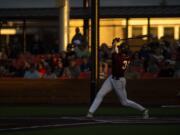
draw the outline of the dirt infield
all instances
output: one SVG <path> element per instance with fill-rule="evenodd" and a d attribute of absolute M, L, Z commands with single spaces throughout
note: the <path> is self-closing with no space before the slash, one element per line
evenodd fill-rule
<path fill-rule="evenodd" d="M 84 117 L 66 116 L 68 117 L 53 117 L 49 118 L 45 117 L 27 117 L 7 118 L 0 118 L 0 132 L 18 131 L 25 130 L 48 128 L 56 127 L 60 128 L 61 127 L 83 126 L 89 125 L 106 124 L 180 124 L 180 117 L 154 117 L 147 119 L 143 119 L 140 117 L 133 116 L 125 117 L 110 116 L 102 117 L 96 117 L 92 119 L 88 119 Z"/>

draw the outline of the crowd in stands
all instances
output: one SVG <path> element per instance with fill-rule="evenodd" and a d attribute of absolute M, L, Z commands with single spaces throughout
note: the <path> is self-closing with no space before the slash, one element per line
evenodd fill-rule
<path fill-rule="evenodd" d="M 168 36 L 165 36 L 158 40 L 157 38 L 151 38 L 146 44 L 142 45 L 140 49 L 139 50 L 134 52 L 132 51 L 130 46 L 126 43 L 122 43 L 120 44 L 126 48 L 126 52 L 131 58 L 131 62 L 126 73 L 126 77 L 130 79 L 134 79 L 143 78 L 143 79 L 150 78 L 165 78 L 169 77 L 174 78 L 180 78 L 180 44 L 172 38 Z M 103 78 L 103 75 L 108 75 L 110 71 L 108 70 L 111 65 L 111 49 L 110 47 L 109 49 L 107 44 L 103 43 L 100 48 L 100 52 L 101 66 L 100 71 L 103 71 L 103 69 L 106 74 L 100 73 L 101 77 Z"/>
<path fill-rule="evenodd" d="M 29 79 L 34 79 L 43 78 L 47 79 L 66 78 L 77 78 L 84 77 L 89 78 L 90 76 L 90 68 L 91 70 L 90 63 L 90 53 L 88 49 L 87 43 L 86 43 L 82 34 L 80 33 L 79 28 L 76 28 L 76 33 L 73 39 L 72 38 L 72 43 L 67 45 L 67 51 L 63 51 L 59 53 L 50 53 L 40 54 L 42 53 L 37 54 L 37 51 L 33 52 L 29 52 L 21 53 L 14 55 L 11 54 L 13 53 L 9 53 L 10 48 L 5 48 L 1 47 L 0 54 L 0 77 L 23 77 Z M 40 49 L 35 49 L 38 50 Z"/>
<path fill-rule="evenodd" d="M 0 77 L 16 77 L 33 78 L 31 79 L 38 78 L 46 78 L 53 79 L 61 77 L 74 78 L 78 78 L 81 73 L 82 72 L 86 72 L 88 75 L 90 71 L 90 67 L 89 58 L 91 57 L 86 57 L 84 54 L 81 58 L 77 56 L 75 52 L 66 52 L 62 51 L 64 52 L 53 54 L 33 55 L 29 53 L 20 54 L 16 59 L 10 59 L 3 53 L 1 53 L 0 58 Z"/>
<path fill-rule="evenodd" d="M 77 27 L 76 34 L 73 38 L 71 44 L 68 44 L 67 51 L 63 51 L 59 53 L 37 54 L 36 55 L 29 52 L 23 53 L 19 53 L 15 58 L 10 57 L 5 49 L 1 48 L 0 55 L 0 77 L 22 77 L 30 79 L 35 79 L 39 78 L 52 79 L 60 78 L 64 79 L 69 78 L 90 78 L 91 66 L 91 58 L 89 49 L 85 39 Z M 130 79 L 151 78 L 165 77 L 180 78 L 180 47 L 178 42 L 169 37 L 164 37 L 159 40 L 154 38 L 150 39 L 150 41 L 140 47 L 139 51 L 133 52 L 130 46 L 126 43 L 120 43 L 126 48 L 126 52 L 131 56 L 131 62 L 126 73 L 126 77 Z M 111 52 L 112 48 L 105 43 L 100 46 L 99 54 L 100 64 L 100 78 L 105 79 L 111 72 Z"/>

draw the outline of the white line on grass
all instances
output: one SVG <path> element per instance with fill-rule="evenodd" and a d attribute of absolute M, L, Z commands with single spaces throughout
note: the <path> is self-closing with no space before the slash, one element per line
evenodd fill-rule
<path fill-rule="evenodd" d="M 111 121 L 113 120 L 108 120 L 96 119 L 92 118 L 80 117 L 61 117 L 62 119 L 73 120 L 92 120 L 96 122 L 109 123 L 113 122 Z"/>
<path fill-rule="evenodd" d="M 32 126 L 22 127 L 12 128 L 8 128 L 0 129 L 0 131 L 11 131 L 24 130 L 33 129 L 44 128 L 59 127 L 74 126 L 89 125 L 102 124 L 105 122 L 86 122 L 84 123 L 77 123 L 63 124 L 56 124 L 52 125 L 54 124 L 50 125 L 40 125 Z"/>

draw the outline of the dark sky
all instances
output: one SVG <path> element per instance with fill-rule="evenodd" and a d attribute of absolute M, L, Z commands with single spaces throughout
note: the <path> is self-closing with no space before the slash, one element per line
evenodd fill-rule
<path fill-rule="evenodd" d="M 35 7 L 33 8 L 40 7 L 55 7 L 56 5 L 56 1 L 58 0 L 0 0 L 0 8 L 4 8 L 23 7 Z M 163 0 L 101 0 L 101 6 L 122 6 L 135 5 L 133 6 L 140 5 L 157 5 Z M 82 0 L 70 0 L 70 5 L 74 7 L 75 6 L 82 6 Z M 168 5 L 180 5 L 180 0 L 166 0 Z"/>

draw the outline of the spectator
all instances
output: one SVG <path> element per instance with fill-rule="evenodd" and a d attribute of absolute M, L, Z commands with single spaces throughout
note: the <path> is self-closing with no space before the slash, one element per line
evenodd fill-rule
<path fill-rule="evenodd" d="M 30 67 L 25 71 L 24 78 L 29 79 L 37 79 L 41 78 L 41 76 L 38 71 L 35 67 L 34 65 L 30 65 Z"/>
<path fill-rule="evenodd" d="M 38 66 L 38 71 L 40 76 L 43 77 L 46 73 L 46 69 L 43 63 L 39 63 Z"/>
<path fill-rule="evenodd" d="M 159 68 L 155 61 L 151 58 L 150 57 L 147 63 L 147 69 L 144 71 L 151 73 L 158 73 L 159 72 Z"/>
<path fill-rule="evenodd" d="M 143 45 L 139 52 L 140 57 L 144 60 L 148 59 L 150 55 L 152 52 L 151 48 L 149 46 L 145 45 Z"/>
<path fill-rule="evenodd" d="M 172 54 L 172 50 L 169 42 L 165 41 L 162 47 L 163 51 L 162 53 L 165 59 L 167 59 L 171 58 Z"/>
<path fill-rule="evenodd" d="M 111 53 L 106 43 L 103 43 L 100 48 L 100 61 L 106 62 L 107 60 L 111 59 Z"/>
<path fill-rule="evenodd" d="M 43 78 L 48 79 L 57 79 L 57 77 L 55 73 L 51 71 L 53 70 L 49 67 L 48 66 L 46 74 L 43 76 Z"/>
<path fill-rule="evenodd" d="M 60 55 L 61 59 L 61 61 L 64 67 L 68 67 L 69 66 L 68 57 L 65 51 L 62 51 Z"/>
<path fill-rule="evenodd" d="M 57 77 L 61 77 L 64 71 L 63 63 L 60 61 L 58 63 L 54 68 L 54 73 L 55 73 Z"/>
<path fill-rule="evenodd" d="M 67 59 L 72 59 L 77 58 L 77 56 L 75 50 L 75 46 L 71 44 L 68 44 L 67 48 L 67 52 L 66 53 Z"/>
<path fill-rule="evenodd" d="M 47 54 L 46 59 L 45 57 L 45 62 L 48 66 L 52 66 L 53 64 L 53 59 L 52 54 Z"/>
<path fill-rule="evenodd" d="M 125 74 L 125 77 L 128 79 L 139 79 L 141 76 L 139 72 L 135 72 L 132 67 L 132 65 L 129 65 L 129 66 Z"/>
<path fill-rule="evenodd" d="M 7 75 L 8 74 L 8 70 L 4 67 L 6 66 L 1 65 L 0 68 L 0 77 L 3 77 Z"/>
<path fill-rule="evenodd" d="M 108 64 L 104 62 L 101 62 L 99 66 L 99 71 L 100 79 L 106 79 L 109 74 L 108 71 Z"/>
<path fill-rule="evenodd" d="M 75 32 L 75 34 L 72 39 L 71 43 L 74 45 L 76 46 L 74 47 L 82 46 L 80 45 L 85 45 L 87 48 L 87 42 L 86 44 L 85 38 L 80 32 L 80 31 L 79 27 L 76 27 Z"/>
<path fill-rule="evenodd" d="M 152 57 L 159 66 L 164 59 L 164 55 L 163 57 L 161 48 L 157 48 L 154 50 L 154 54 L 152 54 Z"/>
<path fill-rule="evenodd" d="M 64 76 L 68 77 L 69 78 L 78 78 L 80 74 L 80 67 L 77 65 L 75 60 L 73 58 L 71 61 L 70 59 L 70 63 L 69 66 L 65 68 L 63 75 Z"/>
<path fill-rule="evenodd" d="M 81 72 L 89 72 L 90 70 L 90 65 L 89 61 L 87 57 L 83 57 L 82 60 L 82 64 L 80 66 Z"/>
<path fill-rule="evenodd" d="M 137 52 L 135 52 L 132 57 L 131 65 L 137 67 L 143 67 L 143 61 L 140 57 L 139 53 Z"/>
<path fill-rule="evenodd" d="M 83 45 L 76 47 L 75 50 L 77 57 L 80 58 L 85 57 L 89 57 L 89 55 L 90 55 L 87 47 L 83 44 Z"/>

